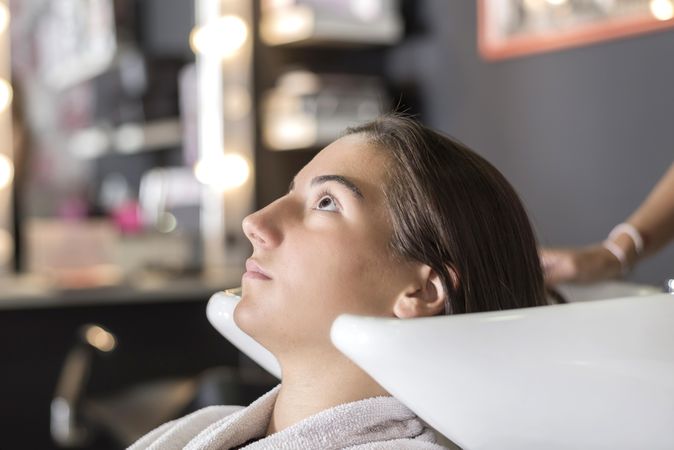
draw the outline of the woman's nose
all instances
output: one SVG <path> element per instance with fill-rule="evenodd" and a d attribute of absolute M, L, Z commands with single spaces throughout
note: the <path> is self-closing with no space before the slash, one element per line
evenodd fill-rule
<path fill-rule="evenodd" d="M 269 248 L 277 246 L 281 241 L 281 231 L 277 229 L 278 221 L 274 219 L 268 207 L 244 217 L 242 222 L 242 226 L 244 233 L 254 247 Z"/>

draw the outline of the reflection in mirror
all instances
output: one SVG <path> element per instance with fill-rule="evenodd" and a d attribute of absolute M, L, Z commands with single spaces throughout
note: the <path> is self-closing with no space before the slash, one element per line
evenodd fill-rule
<path fill-rule="evenodd" d="M 189 35 L 195 24 L 195 2 L 175 0 L 26 0 L 11 3 L 12 75 L 19 103 L 16 121 L 20 126 L 17 157 L 23 163 L 17 173 L 17 214 L 19 218 L 17 264 L 19 270 L 45 277 L 58 286 L 69 288 L 109 285 L 150 276 L 182 276 L 203 271 L 202 229 L 203 185 L 197 181 L 193 168 L 198 161 L 197 78 L 194 73 L 195 56 L 189 45 Z"/>

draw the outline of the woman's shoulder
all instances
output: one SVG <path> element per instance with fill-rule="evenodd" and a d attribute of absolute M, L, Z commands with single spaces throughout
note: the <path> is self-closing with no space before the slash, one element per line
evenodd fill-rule
<path fill-rule="evenodd" d="M 194 437 L 202 431 L 218 421 L 243 409 L 243 406 L 229 405 L 216 405 L 202 408 L 181 418 L 165 423 L 149 432 L 129 447 L 127 450 L 137 450 L 153 448 L 170 449 L 181 449 Z"/>

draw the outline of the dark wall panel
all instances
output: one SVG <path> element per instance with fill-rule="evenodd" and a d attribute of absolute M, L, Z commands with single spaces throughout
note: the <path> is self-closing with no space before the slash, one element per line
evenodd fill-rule
<path fill-rule="evenodd" d="M 674 160 L 674 31 L 660 32 L 561 51 L 488 63 L 478 55 L 476 6 L 474 1 L 423 0 L 415 3 L 418 13 L 418 31 L 410 35 L 404 44 L 392 51 L 389 60 L 389 72 L 398 80 L 416 80 L 423 103 L 422 116 L 427 123 L 464 141 L 490 160 L 510 179 L 525 200 L 542 243 L 552 245 L 570 245 L 594 242 L 604 238 L 610 229 L 629 215 Z M 666 276 L 674 276 L 674 245 L 638 267 L 630 279 L 659 284 Z"/>

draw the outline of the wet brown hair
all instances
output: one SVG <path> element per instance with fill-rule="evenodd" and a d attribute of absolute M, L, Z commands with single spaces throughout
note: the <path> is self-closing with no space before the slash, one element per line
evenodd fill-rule
<path fill-rule="evenodd" d="M 459 142 L 428 128 L 411 118 L 394 113 L 347 130 L 346 134 L 363 134 L 376 147 L 386 152 L 391 157 L 384 188 L 393 229 L 391 244 L 394 253 L 405 259 L 426 264 L 440 274 L 448 296 L 445 309 L 446 314 L 453 314 L 546 305 L 543 276 L 534 233 L 522 203 L 513 188 L 499 171 L 483 158 Z M 453 281 L 452 270 L 459 276 Z"/>

